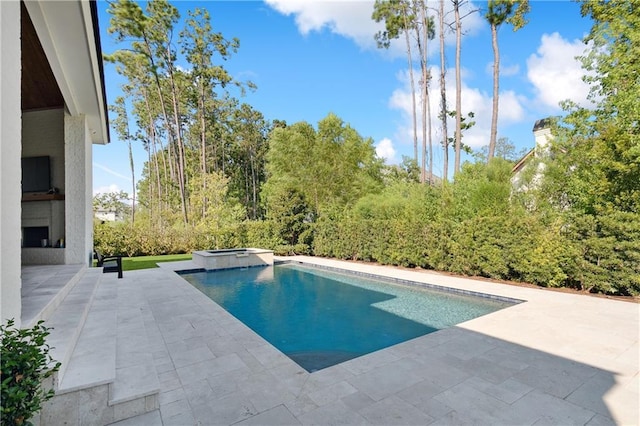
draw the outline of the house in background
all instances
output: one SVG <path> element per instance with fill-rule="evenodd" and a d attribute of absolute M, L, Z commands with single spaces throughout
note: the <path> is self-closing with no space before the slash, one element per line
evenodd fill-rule
<path fill-rule="evenodd" d="M 549 153 L 549 145 L 553 137 L 551 132 L 552 118 L 547 118 L 536 121 L 533 128 L 533 132 L 535 141 L 535 147 L 522 157 L 514 166 L 512 170 L 512 176 L 511 180 L 514 191 L 525 191 L 531 187 L 536 187 L 540 182 L 544 173 L 545 165 L 543 162 L 534 162 L 534 158 L 542 158 Z M 524 177 L 525 172 L 534 164 L 537 164 L 533 176 L 530 181 L 526 184 Z"/>
<path fill-rule="evenodd" d="M 109 142 L 106 101 L 96 6 L 95 1 L 0 1 L 0 189 L 0 320 L 15 318 L 18 326 L 21 315 L 21 265 L 82 265 L 87 268 L 91 262 L 93 244 L 92 217 L 92 144 L 104 144 Z"/>
<path fill-rule="evenodd" d="M 125 217 L 114 209 L 95 209 L 94 214 L 95 218 L 101 221 L 108 222 L 122 221 Z"/>

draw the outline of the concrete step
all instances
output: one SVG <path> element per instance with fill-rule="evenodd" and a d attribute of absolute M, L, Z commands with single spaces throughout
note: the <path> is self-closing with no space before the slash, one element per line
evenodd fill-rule
<path fill-rule="evenodd" d="M 110 383 L 115 380 L 116 372 L 116 336 L 117 314 L 117 286 L 102 282 L 103 275 L 99 274 L 97 289 L 83 328 L 63 378 L 59 383 L 58 393 L 63 393 Z"/>
<path fill-rule="evenodd" d="M 22 301 L 21 324 L 22 328 L 31 328 L 40 320 L 48 320 L 69 293 L 84 275 L 87 269 L 85 265 L 32 265 L 22 267 Z"/>
<path fill-rule="evenodd" d="M 153 358 L 153 353 L 157 348 L 158 340 L 150 338 L 150 331 L 147 326 L 153 322 L 153 318 L 142 288 L 134 281 L 127 281 L 118 286 L 117 319 L 116 372 L 115 380 L 110 384 L 109 405 L 114 408 L 114 422 L 156 410 L 159 406 L 158 397 L 160 386 Z M 109 274 L 105 278 L 104 282 L 113 281 L 116 286 L 118 281 L 115 275 Z"/>
<path fill-rule="evenodd" d="M 55 397 L 45 403 L 36 424 L 43 426 L 63 424 L 77 425 L 90 424 L 109 424 L 159 410 L 158 396 L 160 387 L 152 356 L 155 343 L 149 338 L 145 325 L 153 320 L 137 285 L 127 280 L 118 280 L 116 274 L 103 274 L 100 268 L 90 268 L 88 274 L 97 283 L 92 298 L 85 297 L 89 309 L 74 350 L 58 383 Z M 58 309 L 77 318 L 77 313 L 65 306 L 66 300 Z M 69 293 L 73 300 L 81 299 L 76 293 Z M 83 279 L 77 284 L 82 287 L 86 284 Z"/>
<path fill-rule="evenodd" d="M 57 374 L 57 380 L 58 384 L 63 380 L 78 340 L 82 331 L 98 285 L 101 271 L 91 268 L 84 268 L 81 276 L 48 319 L 45 325 L 52 328 L 50 334 L 47 339 L 47 343 L 51 346 L 50 354 L 54 360 L 60 362 L 61 366 Z M 58 387 L 54 383 L 54 388 Z"/>

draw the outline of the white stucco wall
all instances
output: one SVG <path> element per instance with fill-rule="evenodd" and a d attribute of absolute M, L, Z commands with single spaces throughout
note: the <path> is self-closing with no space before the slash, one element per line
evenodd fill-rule
<path fill-rule="evenodd" d="M 536 155 L 544 155 L 548 154 L 549 150 L 549 144 L 553 137 L 550 126 L 540 129 L 533 132 L 535 140 Z"/>
<path fill-rule="evenodd" d="M 51 186 L 58 188 L 63 195 L 65 191 L 65 170 L 64 131 L 64 108 L 52 109 L 45 110 L 24 112 L 22 119 L 22 135 L 23 139 L 22 148 L 22 157 L 49 156 L 50 162 Z"/>
<path fill-rule="evenodd" d="M 21 228 L 20 224 L 21 204 L 21 104 L 20 100 L 21 74 L 20 32 L 20 1 L 0 1 L 0 168 L 0 318 L 3 323 L 10 318 L 16 319 L 16 324 L 20 326 L 21 306 L 21 255 L 20 246 Z"/>
<path fill-rule="evenodd" d="M 22 157 L 29 157 L 48 156 L 50 165 L 50 186 L 58 189 L 59 193 L 65 195 L 65 150 L 64 119 L 65 113 L 63 108 L 36 111 L 22 112 Z M 65 237 L 65 200 L 52 200 L 48 201 L 22 201 L 22 227 L 39 226 L 48 226 L 50 245 L 54 246 Z M 22 249 L 22 264 L 64 264 L 64 253 L 53 253 L 51 249 Z M 30 194 L 24 198 L 28 199 Z"/>
<path fill-rule="evenodd" d="M 65 148 L 65 195 L 66 207 L 65 211 L 66 229 L 65 263 L 70 264 L 81 263 L 89 265 L 93 247 L 92 175 L 92 146 L 90 132 L 84 115 L 73 116 L 65 115 L 64 120 Z"/>

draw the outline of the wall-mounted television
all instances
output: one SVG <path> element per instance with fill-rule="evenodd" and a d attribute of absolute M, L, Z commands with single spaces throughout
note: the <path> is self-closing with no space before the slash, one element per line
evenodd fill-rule
<path fill-rule="evenodd" d="M 37 192 L 47 192 L 51 187 L 50 164 L 50 156 L 39 156 L 37 157 L 26 157 L 22 158 L 22 193 Z"/>

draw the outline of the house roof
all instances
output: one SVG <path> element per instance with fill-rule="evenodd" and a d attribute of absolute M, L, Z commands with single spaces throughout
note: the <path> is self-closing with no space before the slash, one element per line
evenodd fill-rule
<path fill-rule="evenodd" d="M 536 121 L 532 130 L 534 132 L 538 131 L 543 129 L 550 128 L 552 123 L 552 120 L 549 116 L 548 118 L 540 119 Z"/>
<path fill-rule="evenodd" d="M 94 1 L 79 0 L 59 2 L 41 1 L 28 1 L 24 3 L 37 38 L 55 81 L 55 85 L 64 100 L 64 104 L 72 115 L 85 114 L 93 143 L 104 144 L 109 142 L 107 107 L 103 68 L 96 6 Z M 49 88 L 52 105 L 44 105 L 40 107 L 54 107 L 56 90 Z M 25 50 L 24 60 L 29 58 L 29 50 Z M 32 103 L 25 106 L 37 107 L 37 104 Z M 43 68 L 42 75 L 46 76 L 47 70 Z"/>
<path fill-rule="evenodd" d="M 529 159 L 535 155 L 535 148 L 533 148 L 526 154 L 516 163 L 512 169 L 512 173 L 516 173 L 520 171 L 524 166 Z"/>

